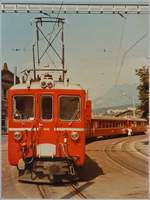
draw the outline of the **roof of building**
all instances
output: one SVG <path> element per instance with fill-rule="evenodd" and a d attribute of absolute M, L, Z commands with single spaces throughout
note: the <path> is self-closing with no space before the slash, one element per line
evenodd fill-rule
<path fill-rule="evenodd" d="M 4 82 L 13 84 L 14 80 L 14 73 L 13 73 L 10 71 L 9 71 L 7 63 L 4 63 L 4 64 L 1 71 L 2 77 L 2 83 L 4 83 Z M 16 76 L 16 80 L 18 84 L 19 82 L 19 77 Z"/>

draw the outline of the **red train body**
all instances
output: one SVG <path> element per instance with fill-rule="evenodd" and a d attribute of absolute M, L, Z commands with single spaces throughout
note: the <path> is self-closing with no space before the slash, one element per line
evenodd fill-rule
<path fill-rule="evenodd" d="M 11 88 L 8 93 L 8 157 L 10 165 L 18 166 L 22 159 L 25 163 L 25 169 L 28 168 L 32 171 L 34 161 L 39 162 L 47 161 L 51 162 L 66 160 L 69 164 L 69 169 L 68 174 L 74 174 L 74 166 L 77 167 L 83 166 L 85 161 L 85 139 L 90 137 L 107 136 L 119 134 L 127 134 L 137 132 L 146 132 L 146 120 L 142 119 L 137 120 L 113 118 L 92 118 L 91 101 L 87 99 L 86 92 L 78 85 L 72 85 L 68 83 L 60 82 L 48 82 L 44 84 L 38 81 L 35 81 L 28 85 L 24 83 L 19 84 Z"/>
<path fill-rule="evenodd" d="M 123 135 L 121 134 L 132 135 L 138 133 L 146 133 L 147 129 L 147 121 L 144 119 L 135 118 L 131 119 L 129 118 L 109 117 L 93 117 L 91 120 L 91 128 L 89 132 L 86 137 L 94 137 L 103 136 L 103 137 L 115 135 Z"/>

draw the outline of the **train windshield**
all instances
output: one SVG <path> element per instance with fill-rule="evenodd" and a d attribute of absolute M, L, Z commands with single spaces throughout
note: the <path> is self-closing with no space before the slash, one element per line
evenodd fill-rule
<path fill-rule="evenodd" d="M 19 120 L 30 120 L 34 119 L 34 97 L 32 96 L 28 96 L 22 95 L 24 96 L 19 95 L 21 96 L 18 95 L 13 98 L 13 113 L 14 119 Z"/>
<path fill-rule="evenodd" d="M 75 121 L 80 119 L 81 115 L 81 108 L 80 97 L 76 96 L 62 96 L 60 97 L 59 98 L 59 118 L 62 120 L 68 120 Z"/>

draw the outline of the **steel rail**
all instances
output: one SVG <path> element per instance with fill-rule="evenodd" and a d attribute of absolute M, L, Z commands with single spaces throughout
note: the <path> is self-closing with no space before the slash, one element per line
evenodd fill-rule
<path fill-rule="evenodd" d="M 141 157 L 140 159 L 138 155 L 138 157 L 135 155 L 136 154 L 131 151 L 133 150 L 130 150 L 129 143 L 130 145 L 130 141 L 125 141 L 127 142 L 123 143 L 122 148 L 123 152 L 124 150 L 126 154 L 127 154 L 129 158 L 132 158 L 129 161 L 129 165 L 127 165 L 128 169 L 129 167 L 131 171 L 132 170 L 137 173 L 143 176 L 149 177 L 148 176 L 148 161 L 142 159 Z M 136 163 L 135 165 L 132 165 L 133 159 L 135 164 Z M 127 164 L 123 161 L 123 162 L 125 165 Z M 146 169 L 146 165 L 147 167 L 147 172 Z M 136 153 L 136 149 L 135 147 L 135 151 Z M 148 160 L 148 156 L 147 159 Z"/>
<path fill-rule="evenodd" d="M 135 148 L 138 152 L 147 157 L 148 157 L 148 153 L 150 152 L 146 151 L 148 152 L 142 151 L 144 150 L 138 147 L 138 145 L 139 147 L 138 142 L 135 143 Z"/>
<path fill-rule="evenodd" d="M 37 13 L 47 12 L 50 14 L 77 14 L 120 14 L 118 13 L 127 14 L 148 14 L 149 10 L 148 9 L 148 3 L 65 3 L 61 4 L 61 2 L 59 2 L 53 3 L 55 2 L 47 3 L 43 2 L 39 3 L 31 2 L 27 3 L 23 3 L 17 2 L 19 3 L 11 2 L 13 3 L 7 2 L 4 2 L 0 3 L 0 11 L 3 13 L 8 12 L 21 13 L 25 12 L 30 13 Z M 61 9 L 60 11 L 60 7 L 61 5 Z"/>
<path fill-rule="evenodd" d="M 132 165 L 132 163 L 127 162 L 122 155 L 119 155 L 119 153 L 117 149 L 116 150 L 117 145 L 123 142 L 122 146 L 121 147 L 121 152 L 123 152 L 127 155 L 129 156 L 130 155 L 131 159 L 134 159 L 136 163 L 141 161 L 135 157 L 131 156 L 129 152 L 126 147 L 128 145 L 126 144 L 130 142 L 131 141 L 125 140 L 123 140 L 119 141 L 109 146 L 106 146 L 105 150 L 104 150 L 108 157 L 113 161 L 122 167 L 126 168 L 126 169 L 131 171 L 139 175 L 146 177 L 148 176 L 148 173 L 144 171 L 142 170 L 144 169 L 139 168 L 137 164 L 137 167 Z M 143 164 L 143 159 L 142 162 Z"/>
<path fill-rule="evenodd" d="M 37 187 L 38 190 L 42 198 L 43 199 L 47 199 L 48 197 L 46 193 L 44 187 L 43 189 L 43 185 L 38 184 Z"/>
<path fill-rule="evenodd" d="M 77 188 L 75 184 L 71 184 L 71 188 L 73 189 L 73 192 L 75 192 L 75 196 L 76 195 L 83 199 L 87 199 L 87 197 L 80 191 L 81 190 Z"/>

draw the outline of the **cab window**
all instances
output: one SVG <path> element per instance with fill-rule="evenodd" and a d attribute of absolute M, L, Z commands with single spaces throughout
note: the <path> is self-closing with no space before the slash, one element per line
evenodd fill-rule
<path fill-rule="evenodd" d="M 13 97 L 13 115 L 14 119 L 19 120 L 30 120 L 34 119 L 34 97 L 32 96 L 24 96 L 26 95 L 20 96 L 22 95 L 18 95 Z"/>
<path fill-rule="evenodd" d="M 52 118 L 53 113 L 52 104 L 52 96 L 48 95 L 45 95 L 41 96 L 41 118 L 44 120 L 51 120 Z"/>
<path fill-rule="evenodd" d="M 76 121 L 80 120 L 81 116 L 81 106 L 80 97 L 78 96 L 60 96 L 59 99 L 59 119 L 63 120 Z"/>

